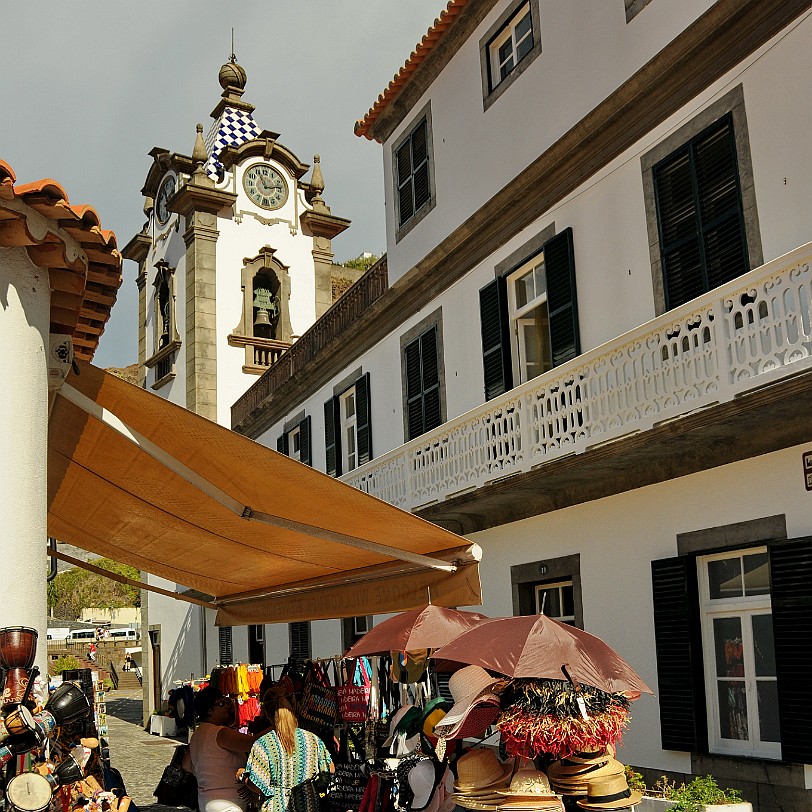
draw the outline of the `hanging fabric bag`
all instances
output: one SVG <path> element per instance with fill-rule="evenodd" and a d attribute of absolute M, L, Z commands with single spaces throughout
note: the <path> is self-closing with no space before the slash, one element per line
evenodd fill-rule
<path fill-rule="evenodd" d="M 348 743 L 348 736 L 352 737 L 355 752 L 359 759 L 363 754 L 363 744 L 351 729 L 345 727 L 341 732 L 339 749 L 335 763 L 335 771 L 327 797 L 331 812 L 347 812 L 347 810 L 358 810 L 364 795 L 368 781 L 368 777 L 365 764 L 351 755 Z"/>
<path fill-rule="evenodd" d="M 309 662 L 299 706 L 298 716 L 301 727 L 314 733 L 327 742 L 332 739 L 338 712 L 338 700 L 336 690 L 331 684 L 327 672 L 317 663 Z"/>
<path fill-rule="evenodd" d="M 340 715 L 343 721 L 349 723 L 365 722 L 369 715 L 369 701 L 371 688 L 368 670 L 368 663 L 361 657 L 356 663 L 352 681 L 338 688 L 338 696 Z"/>

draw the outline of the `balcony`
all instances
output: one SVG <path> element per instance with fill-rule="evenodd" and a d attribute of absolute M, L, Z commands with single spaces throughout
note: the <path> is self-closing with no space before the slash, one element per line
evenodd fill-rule
<path fill-rule="evenodd" d="M 349 288 L 290 348 L 273 359 L 269 367 L 259 380 L 232 405 L 232 426 L 238 425 L 267 400 L 273 393 L 301 370 L 340 335 L 350 328 L 355 320 L 387 291 L 388 285 L 387 263 L 385 255 Z"/>
<path fill-rule="evenodd" d="M 233 334 L 228 336 L 229 346 L 244 347 L 246 354 L 243 369 L 245 373 L 261 374 L 278 361 L 291 346 L 290 342 L 251 336 L 241 336 Z"/>
<path fill-rule="evenodd" d="M 808 402 L 812 400 L 812 247 L 810 243 L 625 334 L 458 417 L 342 477 L 345 482 L 386 501 L 462 532 L 491 527 L 498 520 L 485 514 L 500 507 L 510 520 L 549 510 L 812 439 Z"/>

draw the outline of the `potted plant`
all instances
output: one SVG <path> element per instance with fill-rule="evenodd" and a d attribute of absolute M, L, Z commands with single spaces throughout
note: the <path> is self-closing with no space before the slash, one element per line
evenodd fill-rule
<path fill-rule="evenodd" d="M 721 789 L 712 776 L 697 776 L 690 782 L 677 787 L 670 786 L 669 799 L 676 802 L 672 808 L 673 812 L 752 812 L 752 805 L 748 802 L 743 800 L 739 791 L 732 789 Z"/>

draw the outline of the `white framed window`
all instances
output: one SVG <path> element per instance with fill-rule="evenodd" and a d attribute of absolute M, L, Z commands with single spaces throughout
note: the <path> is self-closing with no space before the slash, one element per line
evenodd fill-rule
<path fill-rule="evenodd" d="M 768 553 L 765 547 L 706 556 L 698 559 L 701 615 L 710 750 L 721 754 L 744 755 L 766 758 L 781 758 L 775 654 L 774 649 Z"/>
<path fill-rule="evenodd" d="M 489 43 L 488 50 L 491 89 L 495 88 L 510 75 L 523 59 L 534 49 L 534 34 L 530 3 L 525 1 L 518 9 L 501 30 Z"/>
<path fill-rule="evenodd" d="M 571 580 L 552 583 L 538 583 L 534 587 L 536 614 L 542 614 L 569 625 L 575 625 L 575 613 L 573 584 Z"/>
<path fill-rule="evenodd" d="M 358 463 L 358 439 L 357 434 L 358 422 L 356 392 L 355 386 L 352 386 L 339 396 L 342 463 L 342 469 L 346 472 L 356 469 Z"/>
<path fill-rule="evenodd" d="M 513 347 L 514 382 L 523 383 L 551 369 L 553 364 L 550 334 L 544 256 L 540 253 L 521 266 L 508 277 L 508 300 L 511 340 Z"/>
<path fill-rule="evenodd" d="M 353 619 L 353 633 L 357 636 L 361 636 L 367 633 L 372 626 L 371 622 L 372 618 L 369 616 L 355 616 Z"/>

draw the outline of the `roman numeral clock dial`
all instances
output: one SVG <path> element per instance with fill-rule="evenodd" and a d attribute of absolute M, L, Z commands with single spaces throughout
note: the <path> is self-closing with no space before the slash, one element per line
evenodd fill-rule
<path fill-rule="evenodd" d="M 243 186 L 250 200 L 260 207 L 269 210 L 277 209 L 283 206 L 287 200 L 288 190 L 287 183 L 279 172 L 268 164 L 261 163 L 251 166 L 243 175 Z"/>

